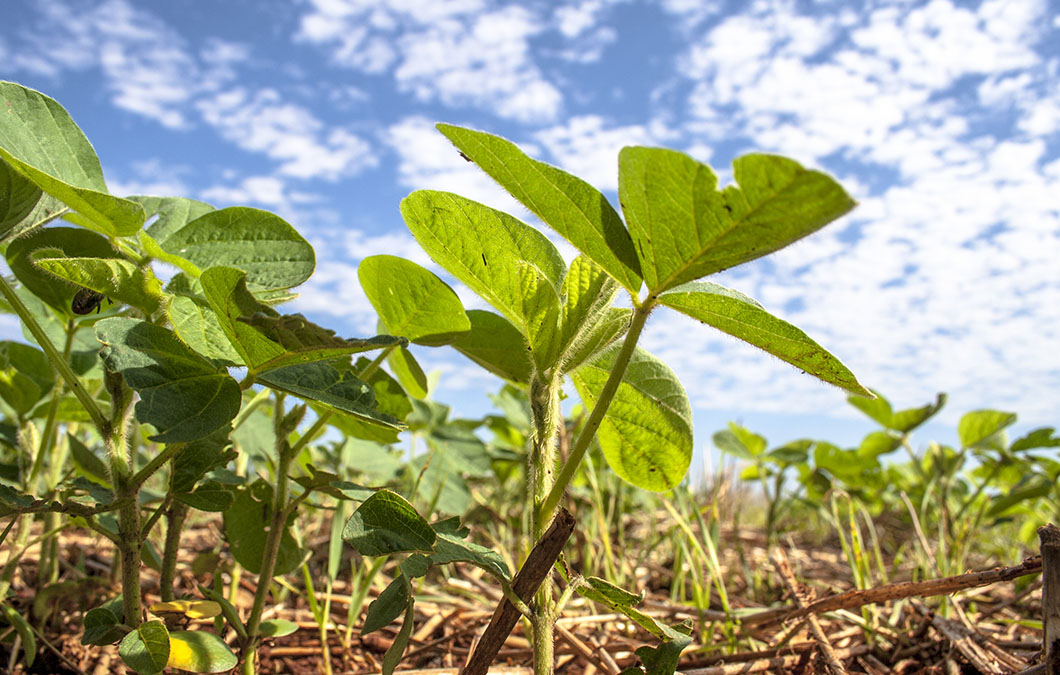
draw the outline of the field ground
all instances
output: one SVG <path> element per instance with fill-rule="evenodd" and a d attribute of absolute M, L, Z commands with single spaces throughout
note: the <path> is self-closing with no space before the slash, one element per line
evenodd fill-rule
<path fill-rule="evenodd" d="M 901 597 L 910 589 L 896 586 L 877 592 L 886 602 L 863 605 L 864 593 L 847 596 L 847 606 L 801 620 L 781 620 L 799 605 L 854 590 L 842 549 L 826 540 L 803 546 L 790 539 L 768 550 L 761 534 L 721 532 L 721 557 L 731 612 L 742 619 L 728 623 L 714 592 L 709 610 L 674 601 L 674 560 L 648 561 L 636 566 L 636 587 L 646 591 L 641 610 L 670 624 L 691 621 L 695 643 L 682 656 L 678 671 L 691 675 L 722 675 L 759 672 L 962 673 L 1017 673 L 1033 665 L 1041 644 L 1041 584 L 1036 557 L 1006 572 L 1014 579 L 948 595 Z M 32 549 L 24 558 L 14 590 L 20 611 L 43 625 L 37 662 L 28 670 L 12 659 L 9 640 L 4 641 L 1 668 L 14 673 L 125 673 L 115 647 L 85 647 L 80 644 L 82 611 L 113 595 L 110 546 L 77 530 L 63 532 L 64 570 L 58 585 L 33 595 L 36 567 Z M 332 673 L 376 673 L 399 623 L 361 637 L 362 608 L 351 629 L 347 625 L 352 589 L 348 574 L 340 575 L 330 591 L 330 626 L 322 632 L 307 602 L 298 571 L 276 586 L 275 602 L 265 616 L 295 621 L 301 629 L 289 636 L 269 640 L 261 651 L 261 672 L 306 675 L 326 672 L 322 660 L 322 635 L 327 642 Z M 463 664 L 502 596 L 497 586 L 476 567 L 448 566 L 449 577 L 428 576 L 417 593 L 415 629 L 399 669 L 454 673 Z M 633 651 L 654 641 L 623 615 L 605 612 L 575 595 L 559 622 L 556 672 L 614 675 L 639 661 Z M 201 520 L 187 530 L 183 542 L 180 585 L 187 595 L 199 597 L 196 584 L 211 584 L 215 572 L 228 566 L 217 522 Z M 523 623 L 518 623 L 490 672 L 530 674 L 531 650 Z M 255 589 L 253 575 L 245 574 L 236 581 L 235 605 L 249 608 Z M 308 541 L 310 570 L 319 571 L 326 562 L 327 537 Z M 157 574 L 144 570 L 147 603 L 158 601 Z M 363 607 L 389 582 L 389 564 L 373 584 Z M 907 581 L 910 566 L 899 561 L 888 574 L 889 581 Z M 773 596 L 774 612 L 755 599 Z M 990 570 L 997 564 L 983 559 L 976 570 Z M 212 630 L 212 620 L 201 620 L 198 627 Z M 317 587 L 319 603 L 329 595 Z M 966 585 L 956 580 L 949 589 Z"/>

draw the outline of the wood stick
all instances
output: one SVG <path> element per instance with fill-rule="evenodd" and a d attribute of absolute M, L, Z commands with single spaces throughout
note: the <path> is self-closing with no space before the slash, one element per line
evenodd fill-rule
<path fill-rule="evenodd" d="M 532 550 L 512 583 L 512 591 L 525 602 L 529 602 L 549 573 L 575 527 L 575 519 L 567 510 L 561 508 L 549 528 Z M 485 675 L 519 618 L 519 612 L 505 597 L 498 605 L 487 627 L 461 672 L 462 675 Z"/>
<path fill-rule="evenodd" d="M 814 598 L 811 590 L 806 589 L 799 584 L 782 549 L 776 548 L 773 552 L 772 558 L 777 572 L 800 608 L 806 607 Z M 828 671 L 833 675 L 848 675 L 848 672 L 839 659 L 832 645 L 815 615 L 811 614 L 808 618 L 812 634 L 819 647 L 820 652 L 827 666 Z"/>
<path fill-rule="evenodd" d="M 1040 538 L 1043 569 L 1042 607 L 1044 662 L 1050 674 L 1060 674 L 1060 529 L 1051 523 L 1037 529 Z"/>
<path fill-rule="evenodd" d="M 958 591 L 1010 580 L 1020 577 L 1039 573 L 1042 568 L 1042 556 L 1034 556 L 1026 559 L 1018 565 L 917 582 L 897 582 L 863 590 L 859 589 L 822 598 L 803 607 L 785 607 L 768 609 L 742 618 L 741 623 L 746 627 L 762 626 L 810 615 L 841 609 L 853 609 L 869 604 L 916 596 L 922 597 L 951 594 Z"/>

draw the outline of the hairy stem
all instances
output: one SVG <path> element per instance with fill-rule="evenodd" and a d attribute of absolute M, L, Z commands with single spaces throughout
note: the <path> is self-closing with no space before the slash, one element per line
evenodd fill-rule
<path fill-rule="evenodd" d="M 562 378 L 557 375 L 535 375 L 530 384 L 531 432 L 529 462 L 530 483 L 528 487 L 534 506 L 540 504 L 547 496 L 553 487 L 557 456 L 557 443 L 562 417 L 560 398 L 562 391 Z M 547 576 L 535 595 L 530 617 L 534 655 L 534 669 L 536 675 L 550 675 L 554 669 L 554 628 L 556 616 L 555 602 L 551 581 Z M 534 508 L 531 514 L 531 528 L 534 541 L 540 540 L 551 522 L 551 515 Z"/>
<path fill-rule="evenodd" d="M 286 506 L 288 490 L 288 472 L 295 455 L 287 439 L 290 430 L 284 428 L 283 395 L 277 392 L 274 414 L 278 460 L 273 497 L 269 515 L 268 527 L 261 569 L 258 578 L 258 584 L 252 608 L 246 624 L 247 639 L 244 651 L 244 674 L 251 675 L 256 672 L 256 649 L 261 639 L 259 633 L 260 623 L 273 578 L 286 518 Z"/>
<path fill-rule="evenodd" d="M 176 566 L 183 525 L 188 512 L 188 507 L 182 502 L 174 499 L 165 512 L 166 524 L 166 532 L 160 576 L 160 593 L 162 602 L 174 601 L 174 583 L 176 575 Z"/>
<path fill-rule="evenodd" d="M 543 502 L 534 504 L 538 512 L 536 519 L 545 522 L 545 528 L 554 515 L 560 500 L 576 473 L 624 376 L 648 317 L 656 303 L 655 297 L 650 297 L 641 304 L 635 303 L 635 309 L 630 325 L 611 372 L 601 391 L 596 403 L 574 445 L 568 458 Z"/>

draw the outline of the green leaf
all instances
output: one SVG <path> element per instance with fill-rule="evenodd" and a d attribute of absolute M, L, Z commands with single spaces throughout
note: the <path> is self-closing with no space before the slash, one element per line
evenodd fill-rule
<path fill-rule="evenodd" d="M 813 441 L 805 439 L 798 440 L 789 442 L 782 446 L 773 449 L 764 454 L 764 458 L 769 461 L 782 467 L 786 467 L 803 463 L 807 461 L 809 448 L 813 445 Z"/>
<path fill-rule="evenodd" d="M 870 390 L 876 398 L 871 399 L 860 396 L 851 396 L 847 399 L 850 404 L 857 408 L 884 427 L 905 434 L 915 429 L 939 412 L 947 400 L 947 395 L 939 392 L 935 403 L 915 408 L 894 412 L 889 402 L 877 390 Z"/>
<path fill-rule="evenodd" d="M 622 335 L 630 320 L 632 310 L 610 307 L 619 286 L 603 269 L 583 254 L 573 261 L 563 282 L 562 295 L 564 300 L 560 326 L 559 342 L 563 347 L 561 361 L 564 371 L 569 372 L 574 370 Z"/>
<path fill-rule="evenodd" d="M 54 388 L 54 376 L 51 364 L 43 352 L 32 346 L 9 341 L 0 341 L 0 398 L 7 402 L 19 417 L 26 416 Z"/>
<path fill-rule="evenodd" d="M 902 433 L 907 433 L 920 426 L 940 411 L 944 406 L 948 398 L 946 393 L 939 392 L 935 403 L 916 408 L 899 411 L 893 414 L 889 428 L 893 429 Z"/>
<path fill-rule="evenodd" d="M 585 332 L 579 334 L 574 342 L 570 343 L 569 348 L 562 357 L 563 368 L 564 372 L 572 372 L 585 363 L 595 358 L 625 335 L 630 325 L 633 312 L 629 309 L 614 307 L 609 307 L 605 313 L 589 326 Z"/>
<path fill-rule="evenodd" d="M 743 459 L 754 460 L 765 452 L 767 445 L 766 438 L 730 421 L 728 430 L 723 430 L 714 434 L 713 439 L 714 444 L 722 451 Z"/>
<path fill-rule="evenodd" d="M 207 358 L 225 365 L 243 365 L 243 358 L 227 339 L 218 339 L 225 331 L 216 313 L 204 302 L 183 296 L 174 296 L 167 308 L 169 318 L 175 332 L 188 346 Z"/>
<path fill-rule="evenodd" d="M 403 420 L 411 414 L 413 409 L 408 396 L 397 380 L 383 369 L 377 368 L 368 377 L 368 383 L 373 389 L 378 411 L 399 420 Z M 354 368 L 356 372 L 366 372 L 371 363 L 366 357 L 359 357 L 356 362 Z"/>
<path fill-rule="evenodd" d="M 1027 504 L 1037 499 L 1046 497 L 1052 493 L 1056 486 L 1055 481 L 1040 475 L 1031 475 L 1018 486 L 1002 494 L 990 496 L 990 507 L 986 514 L 991 517 L 1000 516 L 1013 507 L 1020 504 Z"/>
<path fill-rule="evenodd" d="M 204 294 L 214 312 L 218 324 L 232 346 L 242 357 L 241 362 L 247 365 L 252 371 L 271 360 L 283 357 L 288 352 L 281 345 L 247 323 L 238 320 L 242 317 L 260 315 L 277 317 L 279 313 L 256 299 L 247 288 L 246 275 L 242 270 L 226 267 L 213 267 L 204 271 L 200 279 Z"/>
<path fill-rule="evenodd" d="M 84 632 L 80 644 L 102 646 L 109 645 L 121 639 L 126 633 L 126 629 L 122 629 L 120 625 L 123 621 L 123 596 L 118 595 L 100 606 L 89 610 L 85 615 L 83 621 Z"/>
<path fill-rule="evenodd" d="M 962 447 L 967 448 L 985 445 L 990 445 L 996 435 L 1001 433 L 1005 428 L 1016 422 L 1017 414 L 993 410 L 978 410 L 964 414 L 957 425 L 958 437 Z"/>
<path fill-rule="evenodd" d="M 246 639 L 247 635 L 246 629 L 240 618 L 238 611 L 233 604 L 218 592 L 209 587 L 200 584 L 198 587 L 203 596 L 211 600 L 216 602 L 221 606 L 222 612 L 229 625 L 233 627 L 241 639 Z"/>
<path fill-rule="evenodd" d="M 400 562 L 398 566 L 402 575 L 409 579 L 423 578 L 429 570 L 430 566 L 430 561 L 426 556 L 420 553 L 413 553 Z"/>
<path fill-rule="evenodd" d="M 511 142 L 493 135 L 440 123 L 437 128 L 467 156 L 531 211 L 604 269 L 634 296 L 638 294 L 641 284 L 641 269 L 630 235 L 618 214 L 602 194 L 586 182 L 557 168 L 530 158 Z"/>
<path fill-rule="evenodd" d="M 99 354 L 110 371 L 122 373 L 126 383 L 140 394 L 140 401 L 135 405 L 136 419 L 155 426 L 160 432 L 149 439 L 161 443 L 191 441 L 205 437 L 227 426 L 238 412 L 241 404 L 241 393 L 238 383 L 222 369 L 218 369 L 188 347 L 171 331 L 146 322 L 124 317 L 112 317 L 96 323 L 96 337 L 104 346 Z"/>
<path fill-rule="evenodd" d="M 408 581 L 404 576 L 399 575 L 369 605 L 361 632 L 362 637 L 388 625 L 399 617 L 407 607 L 409 594 Z"/>
<path fill-rule="evenodd" d="M 345 339 L 307 320 L 301 314 L 281 315 L 254 297 L 248 289 L 245 274 L 240 270 L 223 267 L 215 267 L 204 271 L 200 279 L 205 295 L 213 310 L 218 324 L 252 374 L 318 361 L 329 360 L 357 353 L 405 343 L 404 339 L 391 336 L 379 336 L 368 339 Z"/>
<path fill-rule="evenodd" d="M 167 665 L 171 668 L 198 673 L 221 673 L 229 671 L 236 666 L 238 659 L 226 643 L 216 635 L 200 630 L 194 631 L 175 631 L 169 634 L 170 645 Z"/>
<path fill-rule="evenodd" d="M 454 291 L 436 275 L 413 262 L 390 255 L 378 255 L 364 258 L 358 266 L 358 275 L 361 285 L 389 334 L 402 336 L 417 344 L 440 346 L 449 343 L 455 335 L 470 330 L 470 325 L 461 302 Z"/>
<path fill-rule="evenodd" d="M 486 310 L 468 310 L 467 314 L 471 325 L 471 330 L 454 341 L 451 346 L 488 371 L 505 379 L 520 384 L 527 384 L 531 377 L 532 365 L 526 340 L 516 327 L 505 318 Z"/>
<path fill-rule="evenodd" d="M 4 114 L 0 116 L 0 157 L 23 176 L 82 216 L 79 223 L 109 236 L 124 236 L 134 234 L 143 225 L 145 218 L 144 210 L 138 203 L 108 195 L 98 158 L 88 140 L 69 115 L 56 101 L 36 91 L 11 82 L 0 82 L 0 100 L 5 103 Z"/>
<path fill-rule="evenodd" d="M 509 568 L 503 557 L 497 552 L 472 542 L 464 540 L 468 534 L 466 528 L 462 532 L 440 527 L 437 523 L 433 526 L 436 531 L 437 537 L 435 544 L 435 552 L 429 556 L 430 564 L 437 565 L 453 562 L 463 562 L 475 565 L 500 580 L 508 581 L 511 577 Z"/>
<path fill-rule="evenodd" d="M 561 255 L 544 235 L 512 216 L 450 193 L 420 190 L 411 194 L 401 203 L 401 212 L 411 232 L 431 257 L 515 324 L 541 354 L 533 353 L 540 366 L 546 366 L 551 356 L 551 341 L 555 339 L 560 309 L 558 290 L 566 270 Z"/>
<path fill-rule="evenodd" d="M 140 675 L 151 675 L 162 672 L 168 662 L 170 654 L 170 641 L 168 632 L 163 622 L 159 620 L 153 620 L 141 624 L 124 637 L 119 646 L 119 655 L 127 666 Z"/>
<path fill-rule="evenodd" d="M 166 263 L 172 265 L 191 277 L 196 278 L 201 274 L 201 270 L 195 265 L 183 257 L 169 253 L 163 249 L 158 241 L 153 238 L 142 229 L 137 236 L 144 253 L 152 258 Z"/>
<path fill-rule="evenodd" d="M 823 381 L 859 395 L 871 396 L 871 392 L 862 386 L 850 371 L 835 357 L 795 326 L 772 315 L 754 300 L 734 290 L 710 282 L 693 282 L 666 292 L 660 298 L 661 303 L 761 349 Z"/>
<path fill-rule="evenodd" d="M 23 661 L 26 668 L 32 667 L 37 651 L 37 646 L 35 636 L 31 627 L 24 617 L 12 607 L 4 603 L 0 602 L 0 611 L 5 619 L 15 630 L 22 641 Z"/>
<path fill-rule="evenodd" d="M 409 395 L 416 398 L 425 398 L 429 392 L 429 388 L 426 376 L 415 357 L 407 347 L 400 346 L 388 354 L 387 361 L 395 377 Z"/>
<path fill-rule="evenodd" d="M 334 415 L 328 420 L 328 424 L 338 430 L 345 437 L 362 441 L 371 442 L 380 446 L 387 446 L 398 442 L 401 429 L 389 426 L 380 426 L 374 423 L 369 423 L 359 418 L 347 415 Z M 319 415 L 329 412 L 331 408 L 318 404 L 311 404 L 312 409 Z"/>
<path fill-rule="evenodd" d="M 32 261 L 32 256 L 42 251 L 46 251 L 67 257 L 120 258 L 119 254 L 105 237 L 83 229 L 60 227 L 49 227 L 34 231 L 11 242 L 5 255 L 12 272 L 23 285 L 36 296 L 68 318 L 76 316 L 71 310 L 71 303 L 79 287 L 40 268 Z"/>
<path fill-rule="evenodd" d="M 211 470 L 224 466 L 230 461 L 236 458 L 237 453 L 229 448 L 231 443 L 227 429 L 223 429 L 207 437 L 188 443 L 174 458 L 170 490 L 176 494 L 192 492 L 196 483 Z"/>
<path fill-rule="evenodd" d="M 34 257 L 34 263 L 45 271 L 72 282 L 76 285 L 102 293 L 111 299 L 141 309 L 149 317 L 159 311 L 163 299 L 161 283 L 149 267 L 140 267 L 126 260 L 101 258 L 70 258 Z"/>
<path fill-rule="evenodd" d="M 139 203 L 144 209 L 148 219 L 157 216 L 156 220 L 146 227 L 144 231 L 150 238 L 156 241 L 163 241 L 171 234 L 182 228 L 188 223 L 215 209 L 212 205 L 187 198 L 167 196 L 162 197 L 154 196 L 129 196 L 129 200 Z"/>
<path fill-rule="evenodd" d="M 870 458 L 875 459 L 882 455 L 890 453 L 896 450 L 900 447 L 902 442 L 901 437 L 893 434 L 882 431 L 875 431 L 866 435 L 859 446 L 857 450 L 859 456 L 865 458 Z"/>
<path fill-rule="evenodd" d="M 398 664 L 411 637 L 414 621 L 414 595 L 409 593 L 402 626 L 395 637 L 392 644 L 385 654 L 381 667 L 381 675 L 393 675 Z"/>
<path fill-rule="evenodd" d="M 643 601 L 643 595 L 634 594 L 619 587 L 603 579 L 591 576 L 585 579 L 588 585 L 579 585 L 577 589 L 579 593 L 591 601 L 601 604 L 615 612 L 620 613 L 628 617 L 644 629 L 656 637 L 664 639 L 668 637 L 666 626 L 650 616 L 635 608 Z"/>
<path fill-rule="evenodd" d="M 78 471 L 90 479 L 106 487 L 110 487 L 110 476 L 109 471 L 105 463 L 77 437 L 68 433 L 67 440 L 73 462 Z"/>
<path fill-rule="evenodd" d="M 635 650 L 643 663 L 645 675 L 671 675 L 675 673 L 682 653 L 693 641 L 690 635 L 691 628 L 687 622 L 673 628 L 660 624 L 666 633 L 667 639 L 661 644 L 657 646 L 642 646 Z"/>
<path fill-rule="evenodd" d="M 43 194 L 41 190 L 35 183 L 26 178 L 5 161 L 0 159 L 0 195 L 5 196 L 0 202 L 0 239 L 31 214 Z"/>
<path fill-rule="evenodd" d="M 233 504 L 223 515 L 225 537 L 237 562 L 254 575 L 261 572 L 267 535 L 264 525 L 271 522 L 271 510 L 273 487 L 260 478 L 249 486 L 228 486 L 234 495 Z M 288 528 L 284 527 L 273 576 L 281 576 L 295 570 L 301 562 L 302 554 Z"/>
<path fill-rule="evenodd" d="M 893 408 L 887 399 L 880 393 L 873 389 L 869 389 L 876 398 L 868 398 L 861 396 L 848 396 L 847 400 L 849 404 L 855 407 L 885 428 L 891 428 L 893 416 Z"/>
<path fill-rule="evenodd" d="M 819 468 L 828 472 L 837 479 L 856 484 L 863 471 L 878 465 L 878 461 L 875 457 L 862 455 L 857 450 L 845 450 L 826 442 L 818 442 L 814 450 L 814 464 Z"/>
<path fill-rule="evenodd" d="M 608 463 L 621 478 L 639 487 L 662 492 L 679 484 L 686 474 L 692 455 L 692 416 L 687 396 L 677 377 L 667 366 L 644 350 L 637 349 L 631 359 L 625 375 L 605 415 L 598 432 L 598 441 Z M 587 409 L 596 405 L 597 397 L 613 368 L 619 345 L 616 345 L 571 375 L 573 381 Z"/>
<path fill-rule="evenodd" d="M 315 255 L 311 246 L 295 229 L 280 217 L 266 211 L 245 207 L 231 207 L 204 213 L 161 241 L 162 248 L 169 253 L 185 258 L 201 269 L 219 266 L 232 267 L 245 271 L 248 286 L 255 289 L 276 289 L 289 288 L 300 284 L 310 277 L 315 266 Z"/>
<path fill-rule="evenodd" d="M 325 363 L 310 363 L 272 370 L 259 376 L 258 381 L 272 388 L 280 390 L 309 401 L 315 401 L 332 409 L 352 416 L 363 422 L 386 429 L 401 430 L 405 427 L 399 419 L 378 410 L 373 390 L 370 385 L 358 379 L 347 370 L 340 371 Z"/>
<path fill-rule="evenodd" d="M 1034 430 L 1013 442 L 1010 448 L 1011 452 L 1025 451 L 1031 449 L 1051 447 L 1060 447 L 1060 437 L 1055 436 L 1055 429 L 1052 427 L 1043 427 Z"/>
<path fill-rule="evenodd" d="M 191 507 L 206 512 L 224 512 L 234 504 L 234 495 L 223 485 L 215 481 L 206 481 L 190 493 L 177 494 L 176 498 Z"/>
<path fill-rule="evenodd" d="M 436 537 L 435 532 L 409 502 L 399 495 L 389 490 L 380 490 L 360 504 L 344 527 L 342 538 L 361 554 L 367 556 L 387 555 L 400 552 L 432 552 Z"/>
<path fill-rule="evenodd" d="M 711 168 L 677 151 L 658 148 L 626 147 L 619 153 L 619 196 L 650 292 L 657 293 L 772 253 L 806 236 L 851 210 L 857 204 L 830 176 L 808 170 L 788 158 L 758 154 L 747 155 L 734 161 L 734 177 L 739 185 L 717 190 L 717 178 Z"/>
<path fill-rule="evenodd" d="M 292 621 L 281 619 L 270 619 L 260 622 L 259 627 L 259 634 L 263 637 L 268 638 L 283 637 L 292 634 L 298 630 L 298 625 Z"/>

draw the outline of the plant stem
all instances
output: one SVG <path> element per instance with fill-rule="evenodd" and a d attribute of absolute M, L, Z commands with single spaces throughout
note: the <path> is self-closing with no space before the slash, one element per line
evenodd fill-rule
<path fill-rule="evenodd" d="M 104 371 L 104 384 L 111 397 L 111 419 L 104 426 L 103 441 L 108 453 L 111 483 L 114 488 L 116 500 L 123 504 L 118 512 L 118 535 L 116 543 L 119 552 L 124 618 L 125 625 L 135 628 L 141 623 L 141 600 L 140 575 L 142 543 L 139 498 L 140 485 L 133 480 L 131 459 L 129 455 L 127 429 L 133 395 L 120 373 Z"/>
<path fill-rule="evenodd" d="M 637 304 L 622 346 L 617 356 L 609 377 L 601 391 L 596 403 L 574 445 L 568 458 L 543 502 L 535 504 L 539 520 L 551 520 L 562 497 L 573 478 L 583 459 L 624 376 L 648 317 L 656 303 L 655 297 L 648 297 L 643 304 Z"/>
<path fill-rule="evenodd" d="M 181 536 L 181 532 L 188 510 L 188 506 L 178 500 L 173 500 L 165 512 L 166 521 L 166 532 L 160 576 L 160 593 L 162 602 L 174 601 L 174 589 L 175 571 Z"/>
<path fill-rule="evenodd" d="M 65 359 L 57 350 L 41 326 L 7 281 L 0 274 L 0 293 L 11 306 L 47 356 L 63 380 L 79 400 L 102 436 L 107 433 L 109 424 L 93 398 L 83 386 Z"/>
<path fill-rule="evenodd" d="M 275 476 L 276 484 L 274 488 L 266 541 L 253 605 L 246 625 L 247 639 L 244 651 L 244 674 L 251 675 L 256 672 L 256 648 L 260 640 L 259 629 L 262 616 L 274 573 L 285 524 L 289 469 L 295 454 L 287 441 L 288 429 L 283 429 L 283 395 L 277 392 L 274 415 L 277 437 L 278 462 Z"/>
<path fill-rule="evenodd" d="M 535 374 L 530 383 L 531 432 L 529 461 L 530 477 L 529 491 L 534 505 L 541 504 L 553 487 L 557 451 L 556 444 L 562 419 L 560 400 L 562 389 L 561 375 L 553 374 L 545 377 Z M 535 675 L 550 675 L 554 668 L 554 628 L 556 613 L 551 581 L 547 576 L 535 596 L 534 603 L 530 606 Z M 548 528 L 552 516 L 534 508 L 531 515 L 532 519 L 531 525 L 533 540 L 538 541 Z"/>

